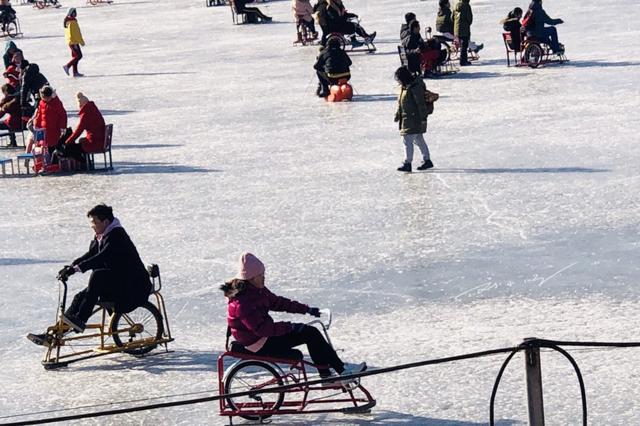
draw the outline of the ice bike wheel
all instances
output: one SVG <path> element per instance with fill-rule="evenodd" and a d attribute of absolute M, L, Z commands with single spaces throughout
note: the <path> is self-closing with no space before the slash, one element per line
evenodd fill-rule
<path fill-rule="evenodd" d="M 535 43 L 527 44 L 527 46 L 524 53 L 525 61 L 531 68 L 536 68 L 541 64 L 542 58 L 544 54 L 540 45 Z"/>
<path fill-rule="evenodd" d="M 18 36 L 18 30 L 17 23 L 14 21 L 7 24 L 6 24 L 5 28 L 5 32 L 9 37 L 14 38 Z"/>
<path fill-rule="evenodd" d="M 154 349 L 157 345 L 156 341 L 161 340 L 164 332 L 163 325 L 163 319 L 161 314 L 155 305 L 147 301 L 136 309 L 129 313 L 115 313 L 111 321 L 110 328 L 115 345 L 122 348 L 128 344 L 140 344 L 148 340 L 148 343 L 141 346 L 123 350 L 123 352 L 133 355 L 142 355 L 147 353 Z"/>
<path fill-rule="evenodd" d="M 226 394 L 263 389 L 270 387 L 282 386 L 283 382 L 282 378 L 271 364 L 260 361 L 248 361 L 246 362 L 241 362 L 232 369 L 227 376 L 224 389 Z M 227 401 L 232 409 L 238 412 L 240 417 L 253 421 L 259 421 L 269 417 L 272 415 L 258 415 L 242 414 L 242 410 L 268 410 L 275 411 L 280 408 L 284 400 L 284 391 L 280 392 L 264 393 L 253 395 L 249 395 L 238 397 L 227 397 Z"/>

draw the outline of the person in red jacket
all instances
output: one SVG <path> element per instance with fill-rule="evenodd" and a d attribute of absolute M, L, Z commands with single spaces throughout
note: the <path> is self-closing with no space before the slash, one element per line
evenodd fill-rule
<path fill-rule="evenodd" d="M 43 86 L 40 91 L 40 100 L 35 114 L 33 120 L 33 124 L 36 129 L 44 129 L 44 138 L 45 144 L 48 148 L 51 154 L 58 144 L 60 138 L 66 129 L 67 125 L 67 113 L 62 103 L 51 86 Z"/>
<path fill-rule="evenodd" d="M 6 115 L 7 117 L 4 121 L 0 122 L 0 130 L 3 130 L 11 132 L 20 131 L 23 127 L 20 104 L 18 97 L 18 94 L 10 84 L 4 84 L 1 88 L 3 96 L 2 100 L 0 100 L 0 119 Z M 8 146 L 13 147 L 17 146 L 15 135 L 15 133 L 9 133 L 10 142 L 9 142 Z"/>
<path fill-rule="evenodd" d="M 315 364 L 328 366 L 334 369 L 338 374 L 345 375 L 353 374 L 366 370 L 366 363 L 361 363 L 350 369 L 346 369 L 344 364 L 333 348 L 324 338 L 317 328 L 302 323 L 274 322 L 268 312 L 275 311 L 321 316 L 319 309 L 271 293 L 265 286 L 265 268 L 262 262 L 251 253 L 243 253 L 240 258 L 239 272 L 236 278 L 219 287 L 228 299 L 228 315 L 227 320 L 231 333 L 238 343 L 248 351 L 262 356 L 286 358 L 292 348 L 303 344 L 307 345 L 311 358 Z M 319 369 L 319 375 L 324 378 L 331 377 L 331 372 L 327 369 Z"/>
<path fill-rule="evenodd" d="M 66 139 L 62 156 L 71 157 L 81 162 L 85 153 L 102 152 L 105 136 L 105 122 L 102 115 L 98 109 L 94 102 L 90 101 L 81 91 L 76 94 L 79 110 L 79 121 L 73 133 Z M 85 130 L 86 133 L 85 137 L 80 138 L 76 144 L 76 141 Z"/>
<path fill-rule="evenodd" d="M 10 65 L 6 69 L 3 75 L 5 78 L 7 83 L 11 85 L 15 89 L 19 89 L 21 76 L 23 71 L 30 63 L 24 59 L 21 51 L 17 51 L 13 56 Z"/>

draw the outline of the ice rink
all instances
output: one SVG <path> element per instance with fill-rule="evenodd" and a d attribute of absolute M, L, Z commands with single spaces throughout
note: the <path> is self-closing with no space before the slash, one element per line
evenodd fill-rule
<path fill-rule="evenodd" d="M 435 26 L 437 1 L 344 0 L 368 31 L 378 31 L 375 55 L 353 54 L 354 103 L 329 104 L 315 97 L 315 47 L 292 47 L 295 31 L 288 0 L 257 5 L 275 19 L 272 24 L 232 26 L 229 7 L 205 7 L 204 0 L 124 0 L 95 8 L 80 0 L 66 0 L 62 9 L 39 10 L 15 5 L 25 36 L 15 41 L 30 62 L 37 62 L 69 112 L 71 126 L 77 122 L 76 91 L 83 91 L 114 125 L 112 173 L 0 179 L 0 366 L 0 423 L 17 419 L 4 416 L 217 389 L 216 356 L 225 349 L 226 301 L 218 286 L 235 274 L 237 256 L 247 249 L 263 259 L 267 268 L 267 286 L 275 293 L 334 311 L 332 338 L 346 361 L 368 363 L 371 368 L 514 345 L 531 336 L 569 340 L 640 341 L 639 207 L 640 203 L 640 90 L 639 7 L 636 0 L 544 0 L 546 12 L 566 22 L 557 28 L 571 62 L 537 69 L 507 68 L 499 21 L 516 6 L 526 9 L 527 3 L 473 0 L 472 38 L 486 45 L 479 62 L 451 77 L 425 81 L 429 89 L 440 94 L 426 137 L 436 169 L 425 173 L 398 174 L 404 151 L 394 118 L 398 88 L 394 80 L 399 30 L 405 13 L 413 10 L 424 27 Z M 118 354 L 47 372 L 40 365 L 43 351 L 25 339 L 27 332 L 41 332 L 54 318 L 58 294 L 55 274 L 62 266 L 85 252 L 92 237 L 85 211 L 101 201 L 111 205 L 146 262 L 160 264 L 173 335 L 172 353 L 140 359 Z M 367 378 L 364 382 L 379 403 L 369 416 L 299 416 L 274 419 L 273 425 L 487 425 L 491 390 L 504 355 Z M 568 349 L 583 370 L 591 425 L 640 425 L 639 349 Z M 542 362 L 547 425 L 580 424 L 579 386 L 569 363 L 557 353 L 543 351 Z M 84 421 L 77 424 L 223 424 L 216 402 Z M 523 359 L 519 354 L 506 371 L 495 403 L 500 425 L 526 424 L 527 414 Z M 67 7 L 75 7 L 86 44 L 78 80 L 66 76 L 61 68 L 69 56 L 62 23 Z M 88 274 L 70 278 L 71 293 L 85 287 Z M 275 314 L 276 318 L 305 322 L 308 318 Z M 37 418 L 81 412 L 74 410 L 33 416 Z M 0 157 L 16 154 L 3 148 Z"/>

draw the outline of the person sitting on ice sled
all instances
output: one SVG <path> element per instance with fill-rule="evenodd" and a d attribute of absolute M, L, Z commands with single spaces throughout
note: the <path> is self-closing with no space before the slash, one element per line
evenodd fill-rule
<path fill-rule="evenodd" d="M 402 44 L 405 49 L 407 60 L 407 68 L 413 73 L 419 73 L 423 68 L 425 76 L 433 74 L 442 56 L 446 55 L 446 52 L 441 52 L 441 45 L 436 39 L 429 39 L 426 43 L 420 33 L 420 24 L 417 20 L 413 20 L 409 25 L 409 32 L 402 41 Z"/>
<path fill-rule="evenodd" d="M 352 62 L 348 55 L 342 48 L 340 39 L 337 37 L 330 37 L 326 48 L 322 50 L 314 66 L 319 80 L 319 84 L 316 93 L 321 98 L 328 97 L 330 85 L 338 84 L 339 80 L 351 80 L 350 67 Z"/>
<path fill-rule="evenodd" d="M 302 43 L 302 27 L 307 28 L 308 38 L 314 40 L 318 38 L 318 34 L 316 31 L 313 15 L 314 11 L 312 6 L 309 0 L 292 0 L 291 5 L 294 18 L 296 20 L 297 34 L 297 43 Z"/>
<path fill-rule="evenodd" d="M 309 306 L 274 294 L 265 287 L 265 266 L 257 257 L 250 253 L 243 253 L 239 260 L 239 270 L 237 276 L 220 287 L 228 299 L 228 326 L 234 339 L 247 350 L 259 356 L 286 358 L 291 348 L 306 344 L 311 358 L 314 364 L 328 366 L 341 375 L 355 374 L 366 370 L 366 363 L 361 363 L 348 370 L 345 365 L 317 328 L 302 323 L 276 322 L 269 316 L 269 311 L 287 312 L 297 314 L 307 314 L 317 317 L 321 316 L 319 308 Z M 319 370 L 321 378 L 331 377 L 331 372 L 328 368 Z"/>
<path fill-rule="evenodd" d="M 272 17 L 265 15 L 261 10 L 256 7 L 248 7 L 247 4 L 252 2 L 255 0 L 235 0 L 235 4 L 236 10 L 239 14 L 244 13 L 247 17 L 248 23 L 268 22 L 272 22 Z"/>
<path fill-rule="evenodd" d="M 522 23 L 526 36 L 535 38 L 548 44 L 554 53 L 561 55 L 565 53 L 564 45 L 559 43 L 557 31 L 555 26 L 564 22 L 562 19 L 554 19 L 550 18 L 542 6 L 542 0 L 532 0 L 524 17 Z M 550 25 L 545 27 L 545 24 Z"/>
<path fill-rule="evenodd" d="M 368 43 L 372 43 L 378 33 L 374 32 L 369 35 L 359 23 L 349 21 L 353 18 L 357 18 L 357 15 L 348 12 L 343 4 L 342 0 L 328 0 L 326 14 L 327 25 L 329 32 L 333 33 L 333 32 L 351 36 L 351 44 L 355 47 L 361 46 L 363 44 L 356 40 L 356 34 L 365 39 Z"/>
<path fill-rule="evenodd" d="M 100 203 L 87 213 L 91 227 L 95 233 L 88 252 L 60 270 L 57 278 L 64 281 L 77 272 L 92 271 L 87 288 L 76 294 L 71 304 L 63 314 L 62 319 L 69 329 L 78 332 L 83 332 L 97 302 L 100 301 L 113 303 L 116 311 L 127 313 L 133 311 L 147 300 L 153 289 L 148 273 L 139 255 L 135 246 L 117 218 L 114 217 L 112 207 Z M 27 338 L 38 345 L 45 345 L 49 342 L 47 334 L 29 334 Z"/>

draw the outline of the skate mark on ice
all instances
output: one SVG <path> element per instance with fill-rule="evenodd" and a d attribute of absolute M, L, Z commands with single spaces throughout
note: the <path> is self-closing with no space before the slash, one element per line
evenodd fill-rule
<path fill-rule="evenodd" d="M 574 263 L 567 265 L 551 275 L 547 277 L 542 279 L 538 284 L 539 288 L 540 287 L 547 282 L 558 275 L 567 270 L 578 264 L 580 262 L 574 262 Z"/>

